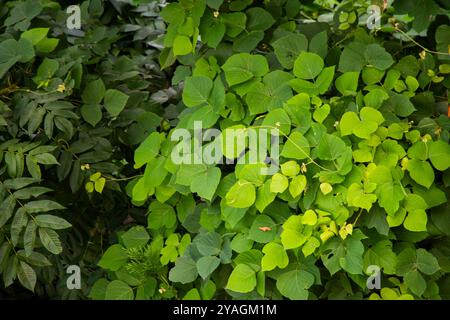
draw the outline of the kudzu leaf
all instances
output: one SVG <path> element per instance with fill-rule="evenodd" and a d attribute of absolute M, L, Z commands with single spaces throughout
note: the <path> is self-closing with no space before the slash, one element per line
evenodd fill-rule
<path fill-rule="evenodd" d="M 314 275 L 308 272 L 303 270 L 296 269 L 291 271 L 286 272 L 279 276 L 276 283 L 277 288 L 282 295 L 292 300 L 307 300 L 309 295 L 308 289 L 313 285 L 314 281 Z"/>
<path fill-rule="evenodd" d="M 220 181 L 221 176 L 221 172 L 219 168 L 213 167 L 209 167 L 206 171 L 195 177 L 190 184 L 190 188 L 192 192 L 196 192 L 199 196 L 203 198 L 211 201 L 218 186 Z"/>
<path fill-rule="evenodd" d="M 282 157 L 301 160 L 309 157 L 310 151 L 308 140 L 299 132 L 295 131 L 290 135 L 283 148 L 281 154 Z"/>
<path fill-rule="evenodd" d="M 261 77 L 268 73 L 269 69 L 267 61 L 265 57 L 261 55 L 253 55 L 246 53 L 241 53 L 233 55 L 223 64 L 222 69 L 224 70 L 227 83 L 231 86 L 245 82 L 250 79 L 254 77 Z"/>
<path fill-rule="evenodd" d="M 159 152 L 161 141 L 160 136 L 158 132 L 153 132 L 145 139 L 135 151 L 134 160 L 135 161 L 134 168 L 138 169 L 153 159 Z"/>
<path fill-rule="evenodd" d="M 306 37 L 302 34 L 291 34 L 283 37 L 275 41 L 272 45 L 274 49 L 275 54 L 277 58 L 283 67 L 287 69 L 292 69 L 294 65 L 294 62 L 299 55 L 303 51 L 307 51 L 308 41 Z"/>
<path fill-rule="evenodd" d="M 450 166 L 450 145 L 442 140 L 438 140 L 431 143 L 429 147 L 429 157 L 431 162 L 435 168 L 441 171 L 443 171 L 447 170 Z"/>
<path fill-rule="evenodd" d="M 211 79 L 205 76 L 195 76 L 186 78 L 182 96 L 184 104 L 188 107 L 193 107 L 201 105 L 207 103 L 211 90 L 213 86 L 213 83 Z"/>
<path fill-rule="evenodd" d="M 236 292 L 245 293 L 252 291 L 256 286 L 257 282 L 256 281 L 256 274 L 254 270 L 245 264 L 238 264 L 233 270 L 228 280 L 226 287 L 228 289 Z"/>
<path fill-rule="evenodd" d="M 270 192 L 277 193 L 281 193 L 285 191 L 288 187 L 289 183 L 288 178 L 283 175 L 279 173 L 277 173 L 272 176 L 271 181 L 270 188 Z"/>
<path fill-rule="evenodd" d="M 93 104 L 84 104 L 81 108 L 81 114 L 84 120 L 88 123 L 94 127 L 99 123 L 102 117 L 102 113 L 99 105 Z"/>
<path fill-rule="evenodd" d="M 88 105 L 97 105 L 101 103 L 105 94 L 105 87 L 103 82 L 100 78 L 87 84 L 81 96 L 84 103 Z"/>
<path fill-rule="evenodd" d="M 281 269 L 285 268 L 288 265 L 289 261 L 288 255 L 282 245 L 278 244 L 279 243 L 270 242 L 263 247 L 262 252 L 265 254 L 261 261 L 261 271 L 270 271 L 278 267 Z"/>
<path fill-rule="evenodd" d="M 301 79 L 313 79 L 320 74 L 324 66 L 324 62 L 322 58 L 317 54 L 303 51 L 297 58 L 294 63 L 294 75 Z"/>
<path fill-rule="evenodd" d="M 198 274 L 196 262 L 192 259 L 188 257 L 183 256 L 183 257 L 178 258 L 176 262 L 174 267 L 170 270 L 169 275 L 169 280 L 175 282 L 179 282 L 183 284 L 187 283 L 192 282 L 197 278 Z"/>
<path fill-rule="evenodd" d="M 104 105 L 106 109 L 112 117 L 115 117 L 119 115 L 122 111 L 126 105 L 129 98 L 129 96 L 122 92 L 118 90 L 114 89 L 108 89 L 105 94 L 104 101 Z"/>
<path fill-rule="evenodd" d="M 105 299 L 108 300 L 133 300 L 134 298 L 134 294 L 132 288 L 124 282 L 120 280 L 113 280 L 107 285 L 105 295 Z"/>
<path fill-rule="evenodd" d="M 205 279 L 211 274 L 215 271 L 220 264 L 220 259 L 214 256 L 207 256 L 200 258 L 196 263 L 197 269 L 200 276 L 204 279 Z"/>
<path fill-rule="evenodd" d="M 430 164 L 426 161 L 415 159 L 410 159 L 407 164 L 407 168 L 412 179 L 419 184 L 427 188 L 431 186 L 434 181 L 435 177 L 434 172 Z"/>
<path fill-rule="evenodd" d="M 126 248 L 138 248 L 144 246 L 149 241 L 150 237 L 148 233 L 143 226 L 135 226 L 130 229 L 121 236 L 123 243 Z"/>
<path fill-rule="evenodd" d="M 124 266 L 128 259 L 128 256 L 122 246 L 118 244 L 117 244 L 110 246 L 103 255 L 98 264 L 101 267 L 108 270 L 115 271 L 119 270 L 122 266 Z"/>
<path fill-rule="evenodd" d="M 231 187 L 226 195 L 226 202 L 229 206 L 237 208 L 246 208 L 252 206 L 256 199 L 256 193 L 255 188 L 253 184 L 245 180 L 239 180 Z"/>

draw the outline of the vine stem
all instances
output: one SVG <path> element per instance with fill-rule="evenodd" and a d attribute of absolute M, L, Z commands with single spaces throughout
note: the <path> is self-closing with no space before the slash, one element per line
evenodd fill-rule
<path fill-rule="evenodd" d="M 322 166 L 319 164 L 314 160 L 304 151 L 302 147 L 301 147 L 296 143 L 282 131 L 278 128 L 273 126 L 265 125 L 261 125 L 259 126 L 251 126 L 248 128 L 266 128 L 277 129 L 280 133 L 283 136 L 289 141 L 299 150 L 303 153 L 310 162 L 311 163 L 317 166 L 323 170 L 330 172 L 337 172 L 332 170 L 331 170 Z"/>
<path fill-rule="evenodd" d="M 362 210 L 364 209 L 361 208 L 354 222 L 353 221 L 353 226 L 356 226 L 356 224 L 358 220 L 362 213 Z"/>
<path fill-rule="evenodd" d="M 395 30 L 400 33 L 411 41 L 416 45 L 421 48 L 425 51 L 433 54 L 444 55 L 450 56 L 450 53 L 448 53 L 436 51 L 431 50 L 425 47 L 416 41 L 410 36 L 398 27 L 395 27 Z"/>

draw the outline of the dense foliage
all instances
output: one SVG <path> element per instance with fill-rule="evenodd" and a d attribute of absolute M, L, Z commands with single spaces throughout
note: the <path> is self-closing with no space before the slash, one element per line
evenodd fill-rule
<path fill-rule="evenodd" d="M 0 269 L 1 297 L 28 297 L 34 295 L 53 298 L 140 299 L 450 299 L 450 168 L 448 93 L 450 85 L 450 6 L 446 1 L 284 0 L 254 1 L 250 0 L 110 1 L 92 0 L 80 2 L 82 31 L 67 29 L 65 6 L 50 0 L 0 1 Z M 228 140 L 225 132 L 240 135 L 269 128 L 278 130 L 280 153 L 265 153 L 254 162 L 249 162 L 252 145 Z M 174 162 L 173 154 L 193 146 L 203 155 L 216 151 L 214 158 L 228 161 L 183 163 Z M 82 272 L 82 290 L 69 290 L 66 285 L 68 265 L 80 265 Z M 381 290 L 369 289 L 366 282 L 372 266 L 381 267 Z M 193 133 L 200 120 L 205 137 L 193 135 L 180 143 L 176 137 L 182 128 Z M 376 5 L 381 15 L 380 27 L 369 28 L 369 5 Z M 206 133 L 213 127 L 224 133 L 211 140 Z M 274 165 L 281 169 L 268 175 L 262 171 Z M 199 155 L 187 153 L 185 160 Z"/>

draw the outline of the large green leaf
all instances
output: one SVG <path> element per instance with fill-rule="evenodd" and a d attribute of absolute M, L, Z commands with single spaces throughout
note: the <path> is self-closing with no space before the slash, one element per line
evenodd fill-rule
<path fill-rule="evenodd" d="M 294 63 L 294 67 L 293 71 L 295 76 L 302 79 L 313 79 L 320 74 L 324 66 L 324 62 L 322 58 L 317 54 L 303 51 L 297 58 Z"/>
<path fill-rule="evenodd" d="M 228 289 L 236 292 L 245 293 L 252 291 L 256 286 L 256 276 L 255 272 L 252 268 L 245 264 L 238 264 L 233 270 L 228 280 L 226 287 Z"/>
<path fill-rule="evenodd" d="M 286 297 L 292 300 L 307 300 L 309 295 L 308 289 L 313 285 L 314 281 L 314 275 L 308 272 L 303 270 L 296 269 L 291 271 L 286 272 L 279 276 L 277 280 L 276 285 L 281 294 Z"/>

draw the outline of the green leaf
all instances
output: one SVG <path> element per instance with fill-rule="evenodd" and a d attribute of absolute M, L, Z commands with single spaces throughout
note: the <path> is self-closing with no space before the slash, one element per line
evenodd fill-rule
<path fill-rule="evenodd" d="M 273 202 L 276 196 L 276 194 L 271 192 L 270 189 L 271 180 L 267 180 L 263 185 L 258 188 L 257 193 L 255 204 L 255 206 L 259 212 L 263 212 L 266 207 Z"/>
<path fill-rule="evenodd" d="M 379 125 L 380 125 L 384 122 L 384 118 L 382 114 L 377 110 L 373 108 L 369 107 L 364 107 L 360 110 L 360 114 L 361 120 L 366 121 L 371 121 L 375 122 Z"/>
<path fill-rule="evenodd" d="M 369 44 L 366 48 L 364 54 L 365 59 L 366 59 L 368 64 L 369 64 L 380 70 L 385 70 L 389 68 L 394 62 L 391 55 L 381 46 L 377 44 Z"/>
<path fill-rule="evenodd" d="M 276 56 L 282 66 L 287 69 L 292 69 L 294 65 L 294 62 L 299 55 L 303 51 L 307 51 L 308 41 L 306 37 L 302 34 L 290 34 L 276 40 L 272 45 Z"/>
<path fill-rule="evenodd" d="M 204 256 L 217 255 L 219 255 L 221 251 L 222 244 L 222 240 L 221 235 L 215 232 L 207 232 L 209 233 L 204 233 L 200 234 L 195 238 L 194 242 L 197 246 L 198 251 Z"/>
<path fill-rule="evenodd" d="M 93 104 L 84 104 L 81 108 L 81 114 L 84 120 L 94 127 L 101 121 L 102 117 L 102 112 L 99 105 Z"/>
<path fill-rule="evenodd" d="M 357 88 L 358 86 L 359 72 L 347 72 L 339 76 L 335 81 L 335 85 L 337 90 L 343 95 L 356 95 Z"/>
<path fill-rule="evenodd" d="M 191 41 L 190 41 L 189 37 L 182 35 L 177 35 L 173 43 L 173 52 L 175 56 L 181 55 L 185 55 L 191 53 L 193 49 Z"/>
<path fill-rule="evenodd" d="M 285 144 L 280 155 L 286 158 L 299 159 L 299 160 L 304 159 L 309 157 L 310 153 L 310 149 L 308 141 L 300 132 L 295 131 L 290 135 Z"/>
<path fill-rule="evenodd" d="M 421 248 L 416 250 L 417 262 L 416 264 L 418 269 L 423 273 L 428 275 L 432 275 L 441 269 L 440 268 L 437 258 L 431 253 Z"/>
<path fill-rule="evenodd" d="M 39 228 L 39 237 L 44 247 L 50 252 L 54 254 L 60 254 L 63 250 L 61 242 L 58 235 L 54 230 L 46 228 Z"/>
<path fill-rule="evenodd" d="M 320 74 L 324 67 L 324 62 L 322 58 L 317 54 L 303 51 L 297 58 L 294 63 L 294 67 L 293 71 L 295 76 L 301 79 L 313 79 Z"/>
<path fill-rule="evenodd" d="M 339 127 L 341 132 L 341 136 L 349 135 L 352 134 L 354 129 L 360 124 L 360 120 L 358 116 L 355 112 L 349 111 L 345 113 L 344 113 L 339 123 Z"/>
<path fill-rule="evenodd" d="M 262 41 L 264 37 L 264 31 L 255 30 L 247 33 L 241 33 L 239 37 L 234 41 L 233 46 L 233 50 L 237 52 L 249 52 L 253 50 L 257 47 L 258 43 Z"/>
<path fill-rule="evenodd" d="M 160 147 L 161 141 L 160 134 L 157 132 L 153 132 L 145 139 L 135 151 L 134 158 L 134 168 L 137 169 L 141 167 L 145 164 L 149 162 L 153 159 L 158 155 Z"/>
<path fill-rule="evenodd" d="M 164 204 L 157 201 L 153 201 L 150 205 L 150 212 L 147 219 L 148 227 L 150 229 L 158 229 L 164 227 L 169 228 L 173 227 L 176 223 L 176 215 L 173 207 L 167 204 Z"/>
<path fill-rule="evenodd" d="M 292 249 L 300 247 L 307 239 L 302 233 L 303 226 L 301 216 L 292 215 L 285 221 L 282 227 L 281 240 L 282 244 L 285 249 Z"/>
<path fill-rule="evenodd" d="M 36 45 L 47 36 L 49 29 L 50 28 L 33 28 L 26 31 L 21 34 L 21 38 L 25 39 L 31 42 L 33 44 L 31 45 Z"/>
<path fill-rule="evenodd" d="M 39 181 L 39 180 L 33 178 L 23 177 L 19 177 L 21 178 L 8 179 L 3 181 L 3 185 L 7 188 L 16 190 L 21 189 L 29 185 Z"/>
<path fill-rule="evenodd" d="M 105 94 L 105 87 L 103 82 L 101 78 L 98 79 L 87 84 L 81 96 L 84 103 L 90 105 L 99 105 L 103 99 L 103 98 Z"/>
<path fill-rule="evenodd" d="M 450 145 L 442 140 L 438 140 L 431 143 L 429 147 L 429 157 L 431 162 L 435 168 L 441 171 L 443 171 L 447 170 L 450 166 Z"/>
<path fill-rule="evenodd" d="M 23 261 L 20 261 L 19 267 L 17 271 L 17 274 L 20 282 L 24 287 L 33 292 L 36 284 L 37 279 L 36 274 L 33 268 Z"/>
<path fill-rule="evenodd" d="M 401 117 L 407 117 L 413 113 L 416 109 L 407 96 L 400 94 L 393 94 L 385 103 L 388 110 L 392 111 Z"/>
<path fill-rule="evenodd" d="M 387 274 L 395 274 L 396 270 L 397 260 L 397 256 L 392 250 L 392 243 L 388 240 L 383 240 L 378 242 L 373 246 L 367 249 L 364 255 L 364 265 L 366 268 L 370 265 L 377 265 L 383 268 L 383 272 Z"/>
<path fill-rule="evenodd" d="M 207 103 L 209 95 L 213 86 L 213 83 L 211 79 L 205 76 L 195 76 L 186 78 L 182 96 L 184 104 L 188 107 L 193 107 L 201 105 Z"/>
<path fill-rule="evenodd" d="M 175 282 L 179 282 L 183 284 L 187 283 L 192 282 L 197 278 L 198 274 L 196 262 L 192 259 L 188 257 L 183 256 L 183 257 L 178 258 L 176 262 L 174 267 L 170 270 L 169 275 L 169 280 Z"/>
<path fill-rule="evenodd" d="M 24 206 L 25 210 L 29 213 L 33 213 L 46 212 L 56 210 L 62 210 L 66 209 L 65 207 L 61 205 L 54 201 L 48 200 L 37 200 L 35 201 L 31 201 L 25 204 Z"/>
<path fill-rule="evenodd" d="M 353 183 L 348 189 L 347 194 L 347 202 L 349 206 L 352 206 L 366 209 L 368 212 L 371 208 L 373 203 L 377 200 L 377 196 L 373 194 L 366 194 L 363 189 L 362 186 L 357 183 Z"/>
<path fill-rule="evenodd" d="M 55 157 L 52 154 L 48 153 L 40 153 L 42 154 L 38 154 L 33 157 L 37 163 L 43 164 L 46 165 L 59 164 Z"/>
<path fill-rule="evenodd" d="M 339 65 L 339 71 L 344 72 L 360 72 L 366 63 L 366 59 L 364 55 L 366 47 L 364 43 L 358 42 L 353 42 L 345 46 L 340 56 Z"/>
<path fill-rule="evenodd" d="M 11 239 L 12 243 L 16 246 L 18 243 L 20 234 L 23 228 L 25 228 L 28 222 L 28 216 L 26 212 L 23 208 L 19 208 L 16 212 L 13 219 L 10 232 L 11 232 Z"/>
<path fill-rule="evenodd" d="M 258 215 L 254 220 L 251 226 L 249 233 L 248 239 L 252 240 L 259 243 L 267 243 L 271 241 L 275 238 L 277 230 L 276 229 L 276 225 L 274 221 L 270 217 L 266 215 Z"/>
<path fill-rule="evenodd" d="M 130 229 L 122 235 L 121 236 L 122 241 L 125 247 L 128 248 L 138 248 L 143 246 L 147 244 L 147 243 L 150 239 L 150 237 L 148 233 L 144 227 L 140 226 L 135 226 Z"/>
<path fill-rule="evenodd" d="M 314 284 L 314 275 L 308 272 L 303 270 L 296 269 L 291 271 L 286 272 L 279 276 L 276 283 L 277 288 L 282 295 L 292 300 L 307 300 L 309 295 L 308 289 Z"/>
<path fill-rule="evenodd" d="M 221 175 L 221 170 L 216 167 L 211 167 L 199 175 L 195 176 L 190 185 L 191 192 L 196 192 L 199 196 L 210 201 L 211 201 L 215 193 L 220 181 Z"/>
<path fill-rule="evenodd" d="M 413 210 L 409 212 L 404 222 L 404 226 L 406 230 L 417 232 L 423 231 L 427 231 L 426 224 L 427 226 L 427 216 L 425 210 L 417 209 L 418 210 Z"/>
<path fill-rule="evenodd" d="M 270 188 L 270 192 L 277 193 L 281 193 L 285 191 L 288 187 L 289 183 L 288 178 L 283 175 L 279 173 L 277 173 L 272 176 L 271 181 Z"/>
<path fill-rule="evenodd" d="M 434 181 L 435 177 L 434 172 L 430 164 L 426 161 L 415 159 L 410 159 L 407 164 L 407 168 L 409 172 L 412 179 L 419 184 L 427 188 L 430 188 Z"/>
<path fill-rule="evenodd" d="M 295 161 L 291 160 L 281 164 L 281 171 L 283 175 L 290 177 L 294 177 L 298 175 L 300 171 L 300 167 L 298 163 Z"/>
<path fill-rule="evenodd" d="M 46 38 L 42 40 L 36 45 L 36 47 L 37 51 L 41 53 L 49 53 L 55 50 L 59 43 L 59 39 L 55 38 Z"/>
<path fill-rule="evenodd" d="M 305 176 L 303 175 L 300 175 L 293 177 L 289 185 L 289 191 L 293 198 L 295 198 L 301 194 L 305 189 L 307 184 L 307 180 Z"/>
<path fill-rule="evenodd" d="M 313 118 L 316 122 L 321 123 L 326 119 L 330 112 L 330 105 L 328 104 L 324 104 L 316 109 L 313 114 Z"/>
<path fill-rule="evenodd" d="M 113 271 L 116 271 L 123 267 L 128 260 L 128 256 L 122 246 L 118 244 L 113 244 L 115 245 L 110 246 L 103 255 L 98 264 L 101 268 L 106 269 Z"/>
<path fill-rule="evenodd" d="M 205 279 L 217 269 L 217 268 L 220 264 L 220 260 L 218 257 L 212 256 L 207 256 L 200 258 L 196 263 L 198 274 L 204 279 Z"/>
<path fill-rule="evenodd" d="M 325 30 L 320 32 L 313 36 L 310 42 L 309 47 L 309 51 L 315 53 L 316 53 L 320 56 L 325 59 L 326 56 L 328 51 L 328 37 L 327 30 Z"/>
<path fill-rule="evenodd" d="M 276 128 L 281 131 L 282 134 L 286 135 L 290 133 L 291 126 L 291 122 L 290 118 L 284 109 L 278 108 L 271 111 L 266 115 L 262 124 L 263 128 L 267 126 L 269 130 Z"/>
<path fill-rule="evenodd" d="M 335 66 L 330 66 L 332 67 L 328 67 L 324 68 L 315 81 L 315 85 L 317 88 L 319 94 L 325 94 L 328 90 L 333 80 L 335 72 Z"/>
<path fill-rule="evenodd" d="M 287 254 L 282 245 L 272 242 L 266 244 L 262 250 L 263 253 L 265 254 L 261 261 L 261 271 L 270 271 L 278 267 L 281 269 L 285 268 L 289 264 L 289 259 Z"/>
<path fill-rule="evenodd" d="M 105 298 L 106 290 L 109 283 L 109 281 L 103 278 L 100 278 L 93 284 L 89 294 L 89 298 L 93 300 L 104 300 Z"/>
<path fill-rule="evenodd" d="M 21 259 L 34 266 L 41 267 L 51 266 L 52 264 L 47 258 L 47 257 L 42 254 L 37 252 L 32 252 L 28 257 L 25 253 L 24 250 L 20 250 L 19 252 L 18 250 L 18 255 Z"/>
<path fill-rule="evenodd" d="M 425 280 L 418 270 L 412 270 L 411 271 L 407 273 L 404 277 L 404 281 L 407 287 L 415 294 L 419 296 L 421 296 L 424 292 L 426 288 L 426 284 Z"/>
<path fill-rule="evenodd" d="M 226 288 L 233 291 L 243 293 L 251 292 L 256 286 L 256 275 L 254 270 L 247 265 L 243 264 L 238 264 L 233 270 L 229 278 L 227 283 Z"/>
<path fill-rule="evenodd" d="M 116 89 L 108 89 L 105 94 L 104 100 L 104 104 L 106 109 L 110 114 L 113 118 L 119 115 L 126 105 L 129 98 L 129 96 Z"/>
<path fill-rule="evenodd" d="M 268 73 L 269 69 L 267 61 L 265 57 L 261 55 L 253 55 L 246 53 L 241 53 L 233 55 L 223 64 L 222 68 L 225 73 L 225 77 L 229 86 L 231 86 L 245 82 L 255 77 L 261 77 Z"/>
<path fill-rule="evenodd" d="M 344 154 L 347 150 L 345 143 L 338 137 L 334 135 L 328 134 L 323 134 L 321 138 L 318 146 L 316 149 L 318 158 L 324 160 L 335 160 Z"/>
<path fill-rule="evenodd" d="M 256 193 L 255 188 L 253 184 L 245 180 L 239 180 L 231 187 L 226 195 L 226 202 L 229 206 L 237 208 L 246 208 L 252 206 L 256 199 Z"/>
<path fill-rule="evenodd" d="M 248 18 L 247 23 L 247 28 L 250 30 L 255 30 L 264 31 L 270 28 L 275 22 L 275 21 L 271 14 L 267 11 L 259 7 L 252 7 L 246 11 L 247 17 Z"/>
<path fill-rule="evenodd" d="M 132 288 L 125 283 L 125 282 L 118 280 L 113 280 L 107 285 L 105 295 L 105 300 L 133 300 L 134 298 L 134 294 Z"/>
<path fill-rule="evenodd" d="M 41 227 L 53 229 L 55 230 L 64 229 L 71 227 L 72 225 L 64 219 L 53 215 L 46 214 L 42 214 L 35 217 L 35 221 L 38 226 Z"/>
<path fill-rule="evenodd" d="M 321 257 L 324 264 L 329 271 L 333 275 L 342 268 L 350 274 L 362 274 L 363 268 L 363 259 L 364 247 L 360 239 L 352 235 L 343 240 L 336 238 L 327 241 L 323 249 L 324 254 Z"/>
<path fill-rule="evenodd" d="M 163 19 L 167 22 L 171 24 L 177 25 L 182 23 L 185 19 L 185 12 L 182 6 L 178 3 L 171 3 L 167 5 L 162 9 L 160 14 Z"/>
<path fill-rule="evenodd" d="M 24 238 L 23 238 L 25 254 L 28 256 L 31 255 L 34 248 L 35 243 L 37 226 L 35 222 L 33 220 L 29 221 L 24 233 Z"/>
<path fill-rule="evenodd" d="M 377 187 L 377 191 L 378 201 L 381 207 L 383 207 L 389 215 L 394 215 L 398 210 L 400 206 L 400 201 L 403 200 L 404 196 L 401 186 L 395 183 L 391 182 L 387 182 Z"/>

